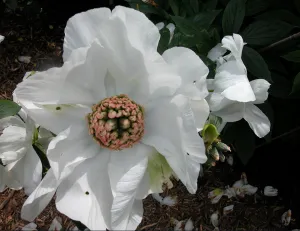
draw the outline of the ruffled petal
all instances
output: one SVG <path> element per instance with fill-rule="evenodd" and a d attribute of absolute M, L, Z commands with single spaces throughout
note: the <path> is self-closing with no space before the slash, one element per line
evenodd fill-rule
<path fill-rule="evenodd" d="M 263 79 L 258 79 L 251 81 L 250 84 L 255 95 L 256 99 L 253 103 L 256 104 L 260 104 L 266 101 L 268 97 L 268 90 L 270 86 L 270 83 Z"/>
<path fill-rule="evenodd" d="M 78 165 L 84 161 L 97 155 L 101 155 L 103 149 L 93 140 L 92 136 L 89 135 L 88 130 L 87 122 L 83 120 L 80 124 L 74 125 L 57 135 L 50 143 L 47 152 L 47 156 L 52 169 L 55 176 L 57 180 L 61 180 L 71 174 L 74 168 Z"/>
<path fill-rule="evenodd" d="M 258 137 L 261 138 L 267 135 L 270 131 L 270 122 L 267 116 L 256 106 L 252 104 L 248 103 L 249 104 L 246 104 L 244 119 L 246 120 L 251 128 Z"/>
<path fill-rule="evenodd" d="M 175 47 L 165 51 L 162 56 L 167 63 L 172 66 L 172 67 L 178 74 L 182 80 L 182 85 L 178 92 L 179 93 L 190 97 L 194 99 L 204 99 L 208 94 L 206 83 L 206 78 L 209 72 L 208 68 L 203 62 L 192 50 L 182 47 Z"/>
<path fill-rule="evenodd" d="M 230 100 L 241 102 L 249 102 L 255 100 L 255 96 L 252 89 L 248 79 L 243 65 L 241 61 L 228 61 L 220 66 L 217 70 L 217 73 L 215 77 L 214 84 L 214 92 L 221 94 Z"/>
<path fill-rule="evenodd" d="M 61 182 L 57 190 L 56 197 L 56 206 L 59 211 L 74 220 L 79 221 L 85 225 L 91 230 L 101 230 L 110 229 L 111 218 L 110 211 L 113 198 L 108 173 L 108 164 L 110 156 L 108 150 L 101 150 L 103 151 L 94 157 L 86 160 L 76 167 L 72 173 Z"/>
<path fill-rule="evenodd" d="M 191 108 L 189 99 L 182 95 L 176 95 L 175 97 L 162 99 L 158 101 L 153 102 L 149 105 L 145 106 L 146 114 L 145 123 L 145 130 L 147 131 L 144 136 L 142 142 L 156 148 L 158 152 L 165 156 L 169 164 L 175 173 L 186 186 L 190 193 L 195 193 L 197 189 L 197 180 L 199 173 L 200 167 L 199 163 L 203 163 L 206 162 L 207 158 L 205 154 L 205 149 L 203 141 L 198 134 L 195 124 L 195 119 Z M 190 164 L 194 161 L 199 164 L 193 170 Z"/>
<path fill-rule="evenodd" d="M 209 106 L 206 100 L 204 99 L 202 100 L 191 100 L 190 105 L 191 103 L 191 108 L 192 108 L 195 119 L 195 124 L 198 130 L 198 131 L 202 130 L 207 119 L 209 115 L 210 111 Z"/>
<path fill-rule="evenodd" d="M 35 190 L 33 192 L 27 199 L 24 203 L 21 212 L 21 218 L 28 221 L 33 221 L 45 208 L 49 203 L 54 195 L 57 187 L 57 181 L 53 173 L 52 169 L 49 169 L 46 175 Z"/>
<path fill-rule="evenodd" d="M 227 50 L 224 47 L 223 48 L 221 43 L 218 44 L 209 51 L 207 57 L 214 62 L 218 60 L 219 58 L 225 54 Z"/>
<path fill-rule="evenodd" d="M 65 63 L 69 58 L 73 50 L 83 47 L 88 47 L 92 43 L 94 39 L 100 36 L 101 29 L 101 25 L 110 17 L 111 13 L 110 9 L 106 8 L 100 8 L 96 9 L 93 9 L 86 12 L 80 13 L 75 15 L 68 20 L 65 30 L 64 46 L 63 47 L 64 51 L 63 56 Z"/>
<path fill-rule="evenodd" d="M 233 36 L 225 36 L 222 40 L 222 47 L 228 49 L 226 50 L 230 50 L 233 56 L 237 59 L 241 59 L 243 47 L 244 45 L 243 38 L 238 34 L 233 34 Z"/>

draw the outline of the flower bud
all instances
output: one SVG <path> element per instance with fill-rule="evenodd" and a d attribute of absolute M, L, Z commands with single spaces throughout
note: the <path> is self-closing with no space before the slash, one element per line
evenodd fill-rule
<path fill-rule="evenodd" d="M 292 213 L 290 209 L 288 211 L 284 212 L 281 218 L 281 221 L 284 226 L 288 226 L 290 224 L 291 218 L 291 213 Z"/>
<path fill-rule="evenodd" d="M 227 151 L 231 152 L 231 150 L 229 146 L 224 143 L 220 142 L 217 142 L 215 145 L 217 149 L 221 150 L 222 151 L 227 152 Z"/>
<path fill-rule="evenodd" d="M 216 162 L 217 161 L 221 158 L 220 157 L 219 153 L 216 147 L 212 147 L 212 148 L 209 152 L 209 153 L 213 158 Z"/>

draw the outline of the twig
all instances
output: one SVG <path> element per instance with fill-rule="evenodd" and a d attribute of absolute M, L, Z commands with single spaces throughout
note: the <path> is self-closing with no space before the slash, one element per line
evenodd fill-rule
<path fill-rule="evenodd" d="M 272 142 L 281 138 L 288 135 L 293 133 L 299 130 L 300 130 L 300 127 L 296 127 L 298 128 L 295 128 L 278 136 L 273 138 L 268 142 L 266 142 L 257 146 L 256 147 L 255 149 L 259 148 L 265 145 L 272 143 Z"/>
<path fill-rule="evenodd" d="M 263 52 L 268 50 L 272 48 L 288 41 L 295 39 L 300 38 L 300 32 L 296 33 L 288 37 L 274 43 L 266 47 L 259 50 L 259 52 Z"/>
<path fill-rule="evenodd" d="M 0 204 L 0 210 L 2 210 L 13 196 L 15 191 L 13 189 L 9 194 L 7 198 Z"/>
<path fill-rule="evenodd" d="M 156 225 L 157 223 L 158 222 L 144 226 L 140 229 L 138 230 L 144 230 L 144 229 L 152 227 Z"/>

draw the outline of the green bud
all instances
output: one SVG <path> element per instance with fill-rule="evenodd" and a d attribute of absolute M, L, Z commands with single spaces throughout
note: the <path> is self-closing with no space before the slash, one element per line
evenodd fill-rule
<path fill-rule="evenodd" d="M 219 142 L 215 144 L 216 148 L 222 151 L 226 151 L 225 152 L 229 151 L 230 153 L 231 150 L 229 146 L 221 142 Z"/>
<path fill-rule="evenodd" d="M 219 151 L 219 158 L 221 162 L 225 162 L 226 158 L 224 154 L 223 153 Z"/>
<path fill-rule="evenodd" d="M 217 130 L 216 126 L 215 126 L 212 124 L 206 124 L 201 132 L 201 135 L 205 143 L 211 144 L 218 138 L 219 134 L 218 130 Z"/>

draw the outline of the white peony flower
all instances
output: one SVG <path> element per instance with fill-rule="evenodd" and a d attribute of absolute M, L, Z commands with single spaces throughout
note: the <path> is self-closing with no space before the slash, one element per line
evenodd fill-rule
<path fill-rule="evenodd" d="M 1 161 L 4 166 L 0 165 L 1 177 L 0 187 L 1 191 L 4 190 L 5 186 L 17 190 L 24 187 L 25 193 L 29 195 L 36 187 L 40 183 L 42 176 L 42 164 L 37 154 L 33 148 L 32 143 L 35 126 L 32 120 L 23 113 L 20 113 L 23 114 L 23 118 L 26 123 L 17 116 L 6 117 L 0 120 L 0 157 Z"/>
<path fill-rule="evenodd" d="M 1 35 L 0 36 L 0 43 L 4 41 L 5 37 Z"/>
<path fill-rule="evenodd" d="M 274 197 L 272 196 L 277 196 L 278 194 L 278 189 L 275 188 L 271 186 L 265 186 L 264 191 L 264 195 L 267 196 Z"/>
<path fill-rule="evenodd" d="M 261 138 L 268 134 L 270 130 L 270 122 L 266 115 L 254 104 L 262 104 L 268 97 L 268 90 L 270 85 L 265 79 L 257 79 L 250 82 L 247 77 L 247 70 L 241 59 L 242 51 L 244 45 L 242 37 L 235 33 L 233 36 L 225 36 L 222 40 L 222 44 L 219 44 L 209 52 L 208 57 L 212 60 L 217 62 L 217 66 L 215 78 L 210 86 L 212 88 L 213 92 L 209 95 L 208 100 L 212 113 L 222 118 L 226 122 L 234 122 L 244 118 L 249 124 L 251 128 L 257 136 Z M 228 55 L 221 57 L 226 51 L 224 48 L 232 52 Z"/>
<path fill-rule="evenodd" d="M 204 163 L 206 159 L 204 143 L 197 133 L 197 128 L 202 128 L 209 114 L 208 105 L 204 99 L 207 95 L 206 80 L 208 69 L 196 54 L 189 49 L 178 47 L 167 50 L 161 57 L 157 52 L 159 33 L 157 27 L 140 12 L 122 7 L 116 7 L 112 12 L 106 8 L 95 9 L 76 15 L 69 20 L 65 29 L 64 52 L 63 56 L 64 64 L 61 68 L 52 68 L 45 72 L 36 73 L 19 84 L 14 93 L 19 102 L 37 123 L 57 135 L 49 145 L 47 153 L 51 168 L 37 188 L 26 201 L 22 209 L 22 218 L 32 220 L 43 210 L 56 192 L 56 206 L 59 211 L 74 220 L 80 221 L 90 229 L 135 229 L 141 221 L 143 213 L 142 199 L 150 193 L 158 193 L 162 191 L 162 183 L 170 183 L 170 176 L 178 177 L 186 186 L 190 193 L 195 193 L 197 189 L 197 179 L 200 169 L 200 163 Z"/>

